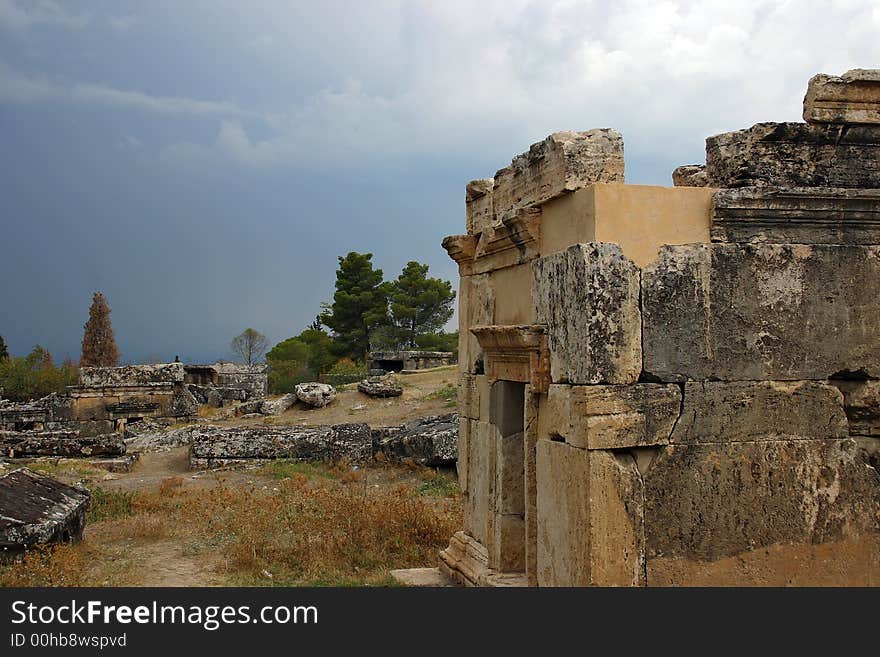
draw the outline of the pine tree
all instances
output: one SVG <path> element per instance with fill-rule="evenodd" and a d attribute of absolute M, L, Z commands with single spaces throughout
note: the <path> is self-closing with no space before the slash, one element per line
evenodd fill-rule
<path fill-rule="evenodd" d="M 2 336 L 0 336 L 0 362 L 8 359 L 9 357 L 8 349 Z"/>
<path fill-rule="evenodd" d="M 89 319 L 84 326 L 84 334 L 82 342 L 82 356 L 80 362 L 81 367 L 116 367 L 119 362 L 119 355 L 110 318 L 110 308 L 103 294 L 95 291 L 89 313 Z"/>
<path fill-rule="evenodd" d="M 345 356 L 357 361 L 363 361 L 370 348 L 370 334 L 377 327 L 387 322 L 387 290 L 383 282 L 383 273 L 381 269 L 374 269 L 371 260 L 373 255 L 350 252 L 344 257 L 340 256 L 333 301 L 320 317 L 320 322 L 333 330 L 340 356 Z"/>
<path fill-rule="evenodd" d="M 411 348 L 417 346 L 417 338 L 422 335 L 434 333 L 442 329 L 453 314 L 453 302 L 456 296 L 449 281 L 427 277 L 429 266 L 411 260 L 404 268 L 400 275 L 390 286 L 390 306 L 391 320 L 396 337 L 403 345 Z"/>

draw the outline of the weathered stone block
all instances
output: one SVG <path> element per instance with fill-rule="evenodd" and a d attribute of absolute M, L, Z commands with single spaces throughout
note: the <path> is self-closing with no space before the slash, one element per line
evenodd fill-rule
<path fill-rule="evenodd" d="M 629 454 L 617 455 L 611 452 L 582 450 L 560 442 L 543 440 L 537 442 L 537 581 L 540 586 L 631 586 L 644 584 L 643 556 L 644 516 L 642 483 L 635 461 Z"/>
<path fill-rule="evenodd" d="M 611 449 L 666 444 L 679 415 L 681 403 L 681 393 L 678 386 L 654 384 L 580 386 L 572 386 L 553 384 L 550 388 L 547 399 L 545 429 L 547 437 L 560 436 L 573 446 L 588 449 Z"/>
<path fill-rule="evenodd" d="M 678 167 L 673 171 L 672 176 L 673 185 L 677 187 L 681 186 L 686 187 L 704 187 L 708 186 L 708 179 L 706 174 L 705 165 L 683 165 Z"/>
<path fill-rule="evenodd" d="M 458 456 L 459 416 L 455 413 L 435 416 L 427 416 L 409 421 L 389 433 L 388 437 L 382 440 L 376 447 L 387 459 L 406 461 L 430 467 L 450 466 L 455 464 Z"/>
<path fill-rule="evenodd" d="M 534 263 L 533 297 L 536 321 L 547 326 L 551 378 L 554 383 L 588 384 L 605 383 L 635 383 L 641 371 L 641 316 L 639 305 L 640 269 L 624 256 L 616 244 L 594 242 L 570 247 L 564 251 L 541 258 Z"/>
<path fill-rule="evenodd" d="M 657 261 L 643 271 L 644 371 L 664 381 L 705 380 L 783 380 L 824 379 L 841 372 L 862 372 L 874 376 L 880 375 L 880 247 L 816 245 L 751 245 L 713 244 L 665 247 Z"/>
<path fill-rule="evenodd" d="M 493 209 L 493 194 L 494 180 L 490 178 L 470 181 L 467 185 L 465 198 L 467 229 L 469 235 L 479 234 L 495 221 Z"/>
<path fill-rule="evenodd" d="M 818 440 L 847 438 L 848 431 L 842 396 L 837 388 L 825 383 L 809 381 L 789 382 L 785 381 L 698 382 L 690 381 L 685 384 L 682 414 L 669 441 L 673 443 L 718 443 L 786 440 Z"/>
<path fill-rule="evenodd" d="M 470 444 L 471 426 L 474 421 L 465 417 L 460 416 L 459 421 L 458 441 L 457 450 L 458 457 L 456 463 L 457 473 L 461 490 L 465 495 L 469 494 L 469 464 Z"/>
<path fill-rule="evenodd" d="M 495 534 L 493 542 L 493 549 L 489 556 L 489 566 L 502 572 L 525 572 L 525 524 L 523 515 L 498 514 L 495 521 Z"/>
<path fill-rule="evenodd" d="M 831 382 L 843 392 L 845 411 L 849 426 L 849 431 L 851 435 L 880 437 L 880 381 L 874 380 L 858 381 L 836 380 Z"/>
<path fill-rule="evenodd" d="M 759 186 L 801 187 L 880 188 L 880 126 L 864 125 L 850 126 L 845 130 L 835 125 L 791 123 L 760 123 L 750 128 L 709 137 L 706 141 L 706 174 L 709 186 L 721 188 Z"/>
<path fill-rule="evenodd" d="M 370 428 L 365 424 L 342 424 L 333 426 L 317 427 L 276 426 L 238 427 L 201 426 L 192 430 L 191 458 L 208 460 L 217 459 L 263 459 L 286 458 L 302 460 L 336 460 L 343 457 L 355 461 L 365 461 L 373 458 L 373 443 Z"/>
<path fill-rule="evenodd" d="M 459 378 L 458 399 L 458 409 L 459 413 L 463 418 L 480 419 L 480 390 L 477 384 L 477 375 L 466 372 L 461 374 Z"/>
<path fill-rule="evenodd" d="M 495 297 L 489 274 L 480 274 L 461 278 L 460 287 L 461 292 L 459 310 L 459 360 L 460 366 L 464 371 L 483 374 L 483 354 L 477 338 L 469 331 L 472 326 L 489 325 L 494 324 L 495 304 Z"/>
<path fill-rule="evenodd" d="M 528 385 L 525 392 L 524 425 L 524 484 L 525 506 L 525 564 L 528 586 L 537 586 L 537 491 L 536 468 L 536 446 L 539 434 L 539 395 L 535 394 L 532 386 Z"/>
<path fill-rule="evenodd" d="M 803 119 L 809 123 L 858 124 L 880 124 L 880 70 L 855 69 L 848 71 L 839 77 L 819 74 L 810 79 L 804 100 Z"/>
<path fill-rule="evenodd" d="M 788 188 L 750 187 L 720 190 L 714 194 L 711 236 L 713 242 L 754 242 L 822 244 L 880 244 L 880 189 Z"/>
<path fill-rule="evenodd" d="M 845 440 L 750 442 L 704 445 L 671 445 L 662 448 L 645 477 L 645 514 L 648 585 L 806 585 L 880 584 L 880 475 L 868 465 L 852 439 Z"/>
<path fill-rule="evenodd" d="M 523 432 L 510 435 L 498 435 L 496 439 L 496 476 L 494 509 L 499 514 L 515 514 L 521 516 L 525 515 L 524 476 L 524 449 Z"/>
<path fill-rule="evenodd" d="M 510 166 L 500 170 L 496 173 L 492 195 L 496 220 L 511 209 L 535 206 L 565 193 L 599 182 L 624 182 L 624 157 L 623 138 L 617 131 L 609 129 L 595 129 L 584 132 L 567 131 L 554 133 L 544 140 L 532 145 L 529 151 L 514 158 Z"/>
<path fill-rule="evenodd" d="M 24 467 L 0 476 L 0 554 L 19 552 L 36 545 L 53 543 L 80 539 L 86 522 L 85 514 L 90 500 L 90 493 L 83 489 L 71 487 L 44 475 L 33 472 Z"/>
<path fill-rule="evenodd" d="M 152 384 L 162 385 L 183 382 L 185 373 L 183 363 L 169 363 L 165 364 L 121 366 L 123 367 L 84 367 L 80 369 L 80 386 L 87 387 L 128 386 L 148 386 Z"/>
<path fill-rule="evenodd" d="M 489 422 L 471 422 L 468 463 L 468 493 L 464 515 L 465 531 L 489 550 L 494 538 L 494 507 L 496 476 L 497 430 Z"/>
<path fill-rule="evenodd" d="M 67 457 L 112 456 L 125 454 L 126 448 L 122 435 L 114 433 L 94 436 L 80 436 L 74 431 L 14 432 L 0 431 L 0 450 L 7 457 L 35 457 L 44 456 Z"/>

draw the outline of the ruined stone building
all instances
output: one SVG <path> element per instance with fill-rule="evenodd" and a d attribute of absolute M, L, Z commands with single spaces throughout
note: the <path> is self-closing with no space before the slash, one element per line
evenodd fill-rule
<path fill-rule="evenodd" d="M 487 180 L 471 181 L 466 190 L 467 234 L 445 238 L 444 246 L 460 269 L 460 395 L 459 472 L 464 502 L 464 526 L 441 553 L 441 571 L 469 585 L 880 585 L 880 113 L 880 71 L 852 71 L 840 77 L 817 76 L 810 81 L 802 123 L 767 123 L 708 138 L 706 164 L 678 168 L 672 188 L 624 184 L 623 137 L 612 129 L 554 133 Z"/>
<path fill-rule="evenodd" d="M 397 372 L 426 369 L 451 365 L 454 361 L 454 354 L 450 352 L 445 352 L 414 350 L 404 350 L 402 351 L 375 351 L 370 353 L 369 360 L 369 366 L 371 370 L 381 370 Z"/>

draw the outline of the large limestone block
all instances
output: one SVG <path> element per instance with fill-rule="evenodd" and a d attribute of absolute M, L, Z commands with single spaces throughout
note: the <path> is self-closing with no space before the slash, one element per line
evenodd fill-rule
<path fill-rule="evenodd" d="M 851 435 L 880 437 L 880 381 L 874 380 L 857 381 L 837 380 L 832 383 L 840 389 L 844 396 L 845 411 L 849 425 L 849 431 Z"/>
<path fill-rule="evenodd" d="M 800 188 L 750 187 L 721 190 L 715 193 L 713 201 L 711 237 L 713 242 L 754 242 L 822 244 L 880 244 L 880 189 Z"/>
<path fill-rule="evenodd" d="M 545 437 L 562 436 L 567 444 L 586 449 L 611 449 L 666 444 L 680 413 L 681 393 L 678 386 L 653 384 L 577 386 L 555 384 L 550 386 L 546 407 Z"/>
<path fill-rule="evenodd" d="M 497 430 L 489 422 L 475 421 L 470 426 L 468 465 L 468 492 L 464 512 L 464 521 L 465 531 L 485 547 L 491 550 L 494 535 L 495 489 L 496 482 Z"/>
<path fill-rule="evenodd" d="M 623 138 L 617 131 L 610 129 L 595 129 L 584 132 L 567 131 L 554 133 L 542 141 L 532 145 L 529 151 L 515 157 L 510 165 L 496 173 L 492 195 L 496 220 L 512 209 L 538 205 L 551 199 L 594 183 L 606 182 L 624 183 L 624 155 Z"/>
<path fill-rule="evenodd" d="M 466 209 L 467 233 L 471 235 L 479 234 L 495 221 L 493 210 L 493 195 L 494 179 L 480 179 L 471 181 L 467 184 L 465 201 Z"/>
<path fill-rule="evenodd" d="M 617 455 L 611 452 L 582 450 L 557 441 L 540 440 L 537 444 L 537 581 L 539 586 L 631 586 L 643 584 L 643 557 L 644 515 L 642 482 L 634 459 L 628 454 Z"/>
<path fill-rule="evenodd" d="M 781 380 L 824 379 L 841 372 L 861 372 L 876 376 L 880 374 L 880 247 L 815 245 L 755 245 L 713 244 L 665 247 L 657 262 L 643 271 L 644 371 L 662 381 L 707 380 Z"/>
<path fill-rule="evenodd" d="M 536 321 L 547 326 L 551 379 L 555 383 L 589 384 L 606 383 L 635 383 L 641 371 L 641 317 L 639 305 L 640 269 L 624 256 L 616 244 L 593 242 L 571 246 L 564 251 L 541 258 L 534 263 L 533 297 Z"/>
<path fill-rule="evenodd" d="M 848 428 L 843 405 L 843 397 L 838 389 L 829 384 L 811 381 L 775 381 L 705 382 L 689 381 L 685 386 L 682 412 L 669 441 L 673 443 L 717 443 L 785 440 L 817 440 L 847 438 Z"/>
<path fill-rule="evenodd" d="M 866 125 L 851 126 L 844 130 L 835 125 L 792 123 L 760 123 L 748 129 L 716 135 L 706 139 L 706 176 L 710 187 L 782 186 L 803 187 L 874 188 L 880 187 L 880 126 Z"/>
<path fill-rule="evenodd" d="M 183 363 L 174 363 L 147 365 L 135 365 L 116 367 L 84 367 L 80 369 L 80 387 L 139 386 L 164 385 L 183 382 L 185 374 Z"/>
<path fill-rule="evenodd" d="M 880 124 L 880 70 L 853 69 L 840 76 L 819 74 L 810 79 L 804 100 L 803 119 L 809 123 L 858 124 Z"/>
<path fill-rule="evenodd" d="M 751 442 L 704 445 L 670 445 L 662 449 L 645 476 L 645 519 L 648 585 L 880 585 L 880 477 L 874 468 L 869 467 L 852 439 L 847 440 Z"/>
<path fill-rule="evenodd" d="M 459 363 L 463 371 L 474 373 L 483 373 L 483 357 L 482 350 L 476 337 L 469 330 L 472 326 L 494 325 L 495 309 L 495 294 L 489 274 L 479 274 L 461 278 L 460 288 L 459 321 Z"/>
<path fill-rule="evenodd" d="M 537 515 L 536 446 L 539 434 L 539 425 L 538 416 L 540 395 L 534 393 L 532 386 L 528 385 L 525 392 L 524 423 L 524 483 L 525 505 L 525 568 L 529 586 L 537 586 Z"/>

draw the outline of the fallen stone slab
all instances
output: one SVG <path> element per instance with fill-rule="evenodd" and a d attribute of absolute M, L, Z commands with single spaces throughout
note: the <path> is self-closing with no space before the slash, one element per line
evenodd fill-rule
<path fill-rule="evenodd" d="M 534 262 L 532 295 L 534 300 L 536 323 L 546 325 L 550 355 L 550 375 L 553 383 L 588 384 L 609 383 L 636 383 L 642 368 L 642 354 L 640 296 L 640 270 L 633 262 L 624 256 L 619 246 L 611 243 L 592 242 L 572 246 L 564 251 L 540 258 Z"/>
<path fill-rule="evenodd" d="M 810 79 L 804 100 L 803 115 L 804 120 L 809 123 L 854 124 L 880 124 L 880 69 L 853 69 L 838 77 L 824 74 L 819 74 Z"/>
<path fill-rule="evenodd" d="M 125 443 L 121 434 L 107 434 L 95 436 L 78 436 L 76 432 L 63 431 L 49 432 L 6 432 L 0 432 L 0 450 L 10 458 L 36 456 L 80 457 L 99 456 L 115 456 L 124 454 L 126 450 Z"/>
<path fill-rule="evenodd" d="M 297 384 L 295 387 L 295 393 L 298 400 L 314 408 L 321 408 L 331 403 L 336 397 L 336 390 L 332 385 L 316 382 Z"/>
<path fill-rule="evenodd" d="M 760 123 L 750 128 L 709 137 L 706 141 L 706 174 L 709 186 L 722 188 L 759 186 L 800 187 L 880 188 L 880 125 L 853 125 L 844 130 L 841 126 L 826 124 L 780 123 Z"/>
<path fill-rule="evenodd" d="M 386 459 L 393 461 L 409 461 L 429 467 L 449 466 L 455 464 L 458 456 L 459 415 L 455 413 L 443 415 L 429 416 L 417 419 L 396 427 L 381 428 L 373 430 L 374 442 L 374 449 Z"/>
<path fill-rule="evenodd" d="M 372 397 L 384 398 L 400 396 L 403 392 L 403 386 L 392 376 L 381 376 L 379 377 L 369 377 L 359 382 L 357 387 L 360 392 Z"/>
<path fill-rule="evenodd" d="M 271 459 L 284 458 L 305 461 L 338 460 L 344 458 L 353 461 L 367 461 L 373 458 L 373 441 L 369 426 L 365 424 L 342 424 L 333 426 L 311 427 L 224 427 L 200 426 L 192 428 L 191 464 L 199 465 L 225 459 Z"/>
<path fill-rule="evenodd" d="M 721 190 L 715 193 L 713 200 L 711 238 L 713 242 L 755 242 L 801 244 L 880 244 L 880 189 L 800 188 L 749 187 Z"/>
<path fill-rule="evenodd" d="M 38 545 L 77 540 L 81 538 L 86 520 L 85 515 L 90 499 L 88 491 L 66 485 L 51 478 L 31 471 L 24 467 L 0 476 L 0 554 L 14 554 Z"/>
<path fill-rule="evenodd" d="M 279 415 L 294 405 L 298 400 L 296 393 L 288 393 L 275 400 L 267 400 L 260 402 L 259 411 L 265 415 Z M 241 406 L 239 410 L 244 410 Z"/>
<path fill-rule="evenodd" d="M 594 129 L 585 132 L 566 131 L 554 133 L 542 141 L 532 145 L 528 152 L 516 156 L 510 165 L 498 171 L 494 178 L 492 192 L 493 213 L 496 221 L 512 210 L 535 206 L 561 195 L 595 183 L 624 183 L 624 143 L 620 133 L 611 129 Z"/>
<path fill-rule="evenodd" d="M 424 587 L 452 587 L 457 585 L 453 579 L 440 571 L 436 566 L 432 568 L 421 568 L 401 569 L 391 570 L 390 575 L 397 582 L 405 586 Z"/>
<path fill-rule="evenodd" d="M 704 187 L 708 186 L 708 181 L 705 165 L 683 165 L 676 168 L 672 174 L 673 186 L 700 187 Z"/>
<path fill-rule="evenodd" d="M 880 376 L 880 246 L 741 244 L 697 244 L 663 247 L 657 260 L 642 271 L 642 301 L 644 372 L 651 380 L 667 382 L 691 380 L 823 380 L 829 378 L 874 378 Z"/>

